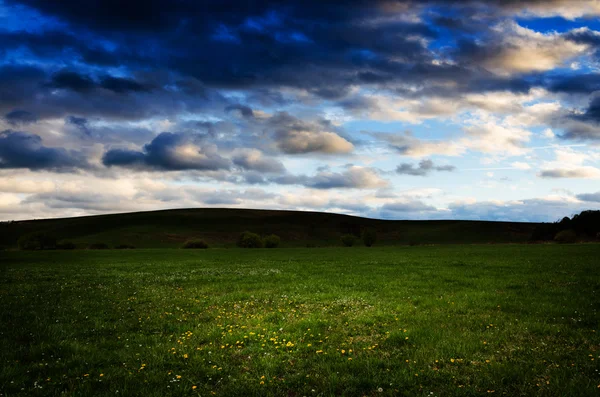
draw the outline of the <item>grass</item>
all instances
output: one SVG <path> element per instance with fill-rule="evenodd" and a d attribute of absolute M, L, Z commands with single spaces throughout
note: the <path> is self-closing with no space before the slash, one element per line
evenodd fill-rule
<path fill-rule="evenodd" d="M 449 395 L 465 396 L 500 395 L 574 396 L 597 395 L 600 391 L 599 280 L 598 265 L 599 244 L 573 245 L 461 245 L 443 246 L 250 250 L 235 249 L 98 251 L 0 252 L 0 395 L 69 395 L 218 396 Z"/>

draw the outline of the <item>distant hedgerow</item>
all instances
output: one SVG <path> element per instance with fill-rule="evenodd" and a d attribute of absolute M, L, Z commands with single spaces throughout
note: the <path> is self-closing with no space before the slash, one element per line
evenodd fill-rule
<path fill-rule="evenodd" d="M 559 243 L 575 243 L 577 240 L 577 235 L 575 231 L 571 229 L 567 229 L 569 230 L 564 230 L 559 232 L 555 235 L 554 240 L 555 241 Z"/>
<path fill-rule="evenodd" d="M 244 231 L 239 237 L 237 242 L 237 246 L 241 248 L 262 248 L 264 244 L 262 238 L 258 234 L 247 231 Z"/>
<path fill-rule="evenodd" d="M 273 234 L 264 238 L 264 244 L 266 248 L 277 248 L 279 245 L 281 241 L 280 237 L 274 234 Z"/>
<path fill-rule="evenodd" d="M 346 234 L 342 236 L 341 237 L 341 241 L 344 246 L 348 247 L 352 247 L 354 244 L 356 240 L 356 237 L 352 234 Z"/>
<path fill-rule="evenodd" d="M 76 249 L 76 245 L 73 242 L 69 241 L 61 241 L 56 245 L 56 249 L 63 250 L 71 250 Z"/>
<path fill-rule="evenodd" d="M 109 247 L 107 244 L 103 243 L 93 243 L 89 245 L 88 244 L 88 249 L 100 250 L 101 249 L 108 249 Z"/>
<path fill-rule="evenodd" d="M 193 239 L 187 241 L 183 244 L 182 248 L 187 249 L 205 249 L 209 248 L 208 244 L 203 240 L 199 239 Z"/>
<path fill-rule="evenodd" d="M 135 249 L 135 246 L 128 244 L 122 244 L 115 246 L 115 249 Z"/>
<path fill-rule="evenodd" d="M 50 235 L 45 232 L 33 232 L 28 234 L 21 236 L 18 241 L 18 245 L 21 250 L 41 250 L 56 249 L 56 238 Z"/>

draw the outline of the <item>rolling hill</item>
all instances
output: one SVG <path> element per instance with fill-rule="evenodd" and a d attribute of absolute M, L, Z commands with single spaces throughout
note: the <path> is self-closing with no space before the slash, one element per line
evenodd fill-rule
<path fill-rule="evenodd" d="M 16 247 L 19 236 L 36 231 L 44 231 L 55 236 L 60 240 L 70 240 L 80 247 L 85 247 L 91 243 L 105 243 L 112 247 L 121 244 L 129 244 L 139 248 L 159 248 L 178 247 L 189 238 L 202 238 L 212 246 L 223 247 L 234 246 L 238 235 L 246 230 L 265 235 L 274 233 L 281 237 L 283 247 L 304 246 L 323 246 L 340 245 L 340 235 L 348 233 L 360 234 L 362 228 L 374 228 L 377 232 L 379 245 L 470 243 L 506 243 L 527 241 L 537 224 L 533 223 L 445 220 L 439 221 L 413 221 L 373 219 L 330 213 L 269 210 L 237 209 L 180 209 L 52 219 L 5 222 L 0 225 L 0 245 L 9 248 Z"/>

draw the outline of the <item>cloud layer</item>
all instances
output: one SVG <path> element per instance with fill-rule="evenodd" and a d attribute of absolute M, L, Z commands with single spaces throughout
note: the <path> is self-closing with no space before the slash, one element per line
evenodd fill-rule
<path fill-rule="evenodd" d="M 569 214 L 584 205 L 597 205 L 587 183 L 600 177 L 600 72 L 600 33 L 594 21 L 600 14 L 597 0 L 454 1 L 450 0 L 303 1 L 195 2 L 154 0 L 96 1 L 93 7 L 82 1 L 3 0 L 0 4 L 0 206 L 4 219 L 28 210 L 33 214 L 66 215 L 125 209 L 133 199 L 141 209 L 206 205 L 255 206 L 339 211 L 375 217 L 526 219 L 528 208 L 536 203 L 549 210 L 545 219 L 552 220 L 558 208 Z M 104 185 L 117 184 L 126 191 L 73 188 L 91 180 Z M 560 207 L 553 198 L 558 191 L 570 198 Z M 185 185 L 183 196 L 168 192 Z M 541 213 L 532 211 L 531 220 L 544 218 Z M 422 196 L 407 192 L 430 192 Z"/>

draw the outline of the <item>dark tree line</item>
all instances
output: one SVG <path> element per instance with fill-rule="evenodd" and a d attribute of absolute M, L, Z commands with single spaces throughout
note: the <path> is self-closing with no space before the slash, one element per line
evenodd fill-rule
<path fill-rule="evenodd" d="M 562 220 L 552 223 L 547 223 L 541 224 L 532 232 L 531 241 L 543 241 L 554 240 L 560 232 L 571 231 L 578 239 L 585 240 L 594 240 L 600 238 L 600 211 L 588 210 L 575 215 L 571 218 L 565 216 Z"/>

